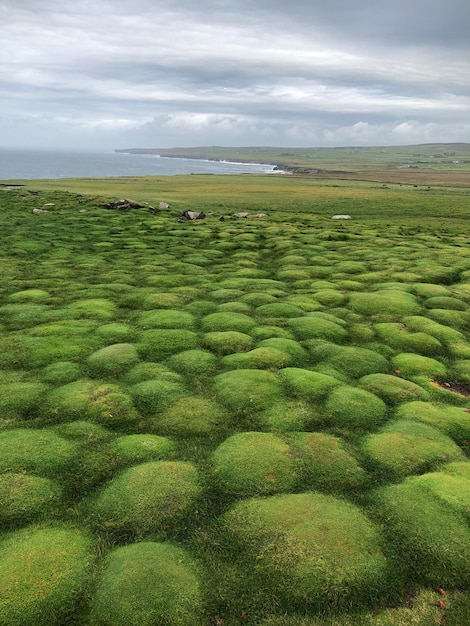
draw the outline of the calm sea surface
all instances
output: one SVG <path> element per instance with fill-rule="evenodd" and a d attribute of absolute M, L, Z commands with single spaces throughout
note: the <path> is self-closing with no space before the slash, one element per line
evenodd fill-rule
<path fill-rule="evenodd" d="M 159 175 L 164 176 L 183 174 L 229 174 L 252 173 L 273 173 L 273 166 L 264 164 L 247 164 L 187 159 L 159 157 L 155 155 L 140 155 L 110 152 L 97 153 L 9 149 L 0 149 L 0 180 L 29 179 L 45 178 L 49 179 L 87 177 L 106 177 Z"/>

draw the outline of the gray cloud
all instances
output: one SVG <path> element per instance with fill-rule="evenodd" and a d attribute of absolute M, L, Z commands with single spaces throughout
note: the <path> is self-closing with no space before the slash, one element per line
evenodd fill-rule
<path fill-rule="evenodd" d="M 89 0 L 65 5 L 55 0 L 4 0 L 0 8 L 2 24 L 1 52 L 0 85 L 3 96 L 0 135 L 3 145 L 40 145 L 109 148 L 125 145 L 166 147 L 171 145 L 226 144 L 316 145 L 409 143 L 433 141 L 470 141 L 470 5 L 467 0 L 366 1 L 362 0 L 293 0 L 290 4 L 273 0 L 199 0 Z"/>

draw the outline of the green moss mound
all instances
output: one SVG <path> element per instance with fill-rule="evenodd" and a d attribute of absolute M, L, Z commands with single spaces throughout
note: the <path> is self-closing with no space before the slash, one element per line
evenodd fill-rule
<path fill-rule="evenodd" d="M 115 317 L 117 310 L 116 304 L 110 300 L 102 298 L 92 298 L 90 299 L 80 299 L 66 306 L 65 310 L 75 318 L 82 318 L 98 320 L 111 320 Z"/>
<path fill-rule="evenodd" d="M 143 463 L 149 461 L 167 459 L 174 451 L 176 447 L 175 443 L 171 440 L 165 437 L 151 434 L 134 434 L 119 437 L 115 440 L 111 449 L 121 463 L 128 465 Z"/>
<path fill-rule="evenodd" d="M 162 434 L 185 438 L 211 435 L 223 431 L 227 417 L 223 407 L 215 400 L 197 396 L 186 396 L 172 402 L 167 406 L 163 410 L 151 424 L 153 430 Z"/>
<path fill-rule="evenodd" d="M 11 302 L 43 302 L 48 300 L 50 296 L 49 292 L 42 289 L 35 288 L 31 288 L 13 293 L 9 295 L 8 300 Z"/>
<path fill-rule="evenodd" d="M 171 357 L 168 361 L 168 365 L 177 372 L 192 379 L 206 376 L 213 373 L 217 369 L 218 363 L 217 357 L 211 352 L 207 350 L 195 349 L 181 352 Z"/>
<path fill-rule="evenodd" d="M 279 432 L 287 432 L 292 431 L 307 430 L 319 421 L 318 415 L 307 403 L 300 400 L 293 401 L 281 400 L 275 403 L 257 415 L 258 422 L 264 430 Z"/>
<path fill-rule="evenodd" d="M 180 383 L 161 379 L 159 380 L 148 380 L 132 386 L 130 390 L 135 405 L 140 412 L 147 415 L 153 414 L 161 410 L 171 401 L 187 393 L 185 386 Z"/>
<path fill-rule="evenodd" d="M 186 462 L 156 461 L 136 465 L 123 471 L 105 486 L 91 504 L 91 514 L 97 526 L 113 534 L 130 534 L 136 538 L 142 538 L 151 533 L 161 535 L 193 510 L 201 495 L 201 488 L 197 469 L 193 464 Z"/>
<path fill-rule="evenodd" d="M 0 471 L 29 472 L 41 476 L 54 478 L 68 468 L 77 454 L 78 448 L 76 444 L 63 438 L 50 430 L 26 429 L 12 429 L 0 433 Z"/>
<path fill-rule="evenodd" d="M 426 355 L 433 355 L 442 352 L 443 348 L 442 344 L 434 337 L 429 334 L 422 332 L 410 332 L 402 323 L 377 323 L 375 328 L 379 336 L 385 343 L 398 350 L 420 353 Z"/>
<path fill-rule="evenodd" d="M 463 341 L 464 337 L 462 333 L 454 329 L 423 316 L 408 316 L 403 319 L 403 322 L 409 330 L 416 332 L 423 332 L 434 337 L 443 344 Z"/>
<path fill-rule="evenodd" d="M 396 370 L 404 377 L 424 376 L 432 378 L 438 377 L 439 378 L 445 377 L 447 372 L 444 364 L 437 360 L 432 358 L 419 355 L 412 353 L 401 353 L 392 358 L 392 363 Z"/>
<path fill-rule="evenodd" d="M 137 348 L 141 356 L 147 359 L 153 359 L 157 360 L 166 358 L 173 354 L 186 350 L 193 349 L 198 347 L 198 338 L 196 333 L 185 329 L 152 329 L 141 332 L 138 337 L 137 344 Z"/>
<path fill-rule="evenodd" d="M 373 495 L 373 505 L 383 521 L 385 531 L 390 541 L 390 546 L 397 554 L 403 569 L 409 571 L 413 579 L 419 578 L 425 584 L 446 588 L 451 587 L 467 587 L 470 581 L 470 563 L 468 557 L 470 546 L 470 530 L 465 518 L 425 488 L 414 477 L 406 480 L 402 484 L 387 486 L 380 489 Z"/>
<path fill-rule="evenodd" d="M 192 330 L 195 322 L 194 316 L 190 312 L 186 311 L 167 309 L 160 310 L 146 311 L 139 316 L 136 322 L 137 326 L 146 329 L 154 328 L 175 329 L 185 329 Z"/>
<path fill-rule="evenodd" d="M 466 383 L 470 383 L 470 359 L 466 359 L 464 360 L 456 361 L 453 368 L 458 380 Z"/>
<path fill-rule="evenodd" d="M 194 626 L 199 623 L 202 605 L 200 575 L 198 567 L 186 550 L 168 543 L 142 542 L 115 549 L 107 556 L 103 572 L 91 604 L 91 623 L 97 626 L 127 626 L 132 623 L 141 626 L 154 626 L 158 624 L 173 626 Z"/>
<path fill-rule="evenodd" d="M 63 385 L 74 381 L 81 377 L 81 368 L 80 364 L 70 361 L 57 361 L 59 362 L 52 363 L 44 368 L 42 374 L 42 378 L 48 383 L 55 385 Z"/>
<path fill-rule="evenodd" d="M 385 420 L 387 415 L 387 408 L 384 402 L 378 397 L 366 390 L 359 388 L 346 385 L 342 385 L 333 389 L 330 393 L 324 405 L 324 409 L 325 415 L 329 422 L 336 427 L 359 430 L 364 429 L 369 430 L 375 428 Z"/>
<path fill-rule="evenodd" d="M 219 355 L 224 355 L 239 352 L 243 352 L 249 350 L 253 344 L 253 339 L 250 335 L 236 331 L 223 331 L 221 332 L 210 332 L 205 334 L 203 338 L 204 345 L 210 350 Z"/>
<path fill-rule="evenodd" d="M 77 420 L 59 425 L 54 428 L 54 429 L 59 435 L 86 445 L 93 445 L 107 440 L 112 437 L 112 433 L 102 426 L 86 420 Z"/>
<path fill-rule="evenodd" d="M 357 379 L 369 374 L 386 372 L 389 366 L 387 359 L 377 352 L 367 349 L 354 346 L 340 346 L 332 355 L 326 359 L 327 363 L 340 371 L 345 373 L 352 378 Z"/>
<path fill-rule="evenodd" d="M 412 294 L 399 290 L 386 289 L 373 292 L 359 292 L 350 294 L 349 304 L 353 311 L 366 315 L 377 315 L 386 314 L 390 316 L 414 315 L 420 312 L 420 305 Z"/>
<path fill-rule="evenodd" d="M 400 419 L 385 426 L 381 432 L 368 435 L 364 440 L 362 448 L 363 452 L 376 469 L 394 479 L 431 470 L 440 464 L 458 459 L 462 456 L 461 450 L 450 438 L 434 427 L 411 420 Z"/>
<path fill-rule="evenodd" d="M 20 416 L 27 417 L 36 410 L 44 397 L 48 389 L 47 385 L 41 383 L 27 382 L 14 382 L 6 384 L 0 384 L 0 418 L 6 418 Z"/>
<path fill-rule="evenodd" d="M 128 343 L 118 343 L 110 345 L 99 350 L 90 355 L 86 361 L 87 366 L 90 372 L 94 376 L 116 376 L 132 368 L 139 360 L 139 356 L 135 345 Z"/>
<path fill-rule="evenodd" d="M 111 343 L 118 343 L 128 341 L 133 334 L 133 329 L 128 324 L 120 322 L 112 322 L 100 326 L 96 328 L 95 333 L 99 338 Z"/>
<path fill-rule="evenodd" d="M 287 321 L 288 326 L 292 329 L 298 340 L 318 338 L 322 338 L 330 341 L 339 343 L 343 341 L 347 338 L 347 332 L 343 327 L 332 321 L 318 317 L 304 316 L 306 317 L 292 318 Z"/>
<path fill-rule="evenodd" d="M 274 302 L 272 303 L 264 304 L 256 308 L 255 313 L 257 317 L 272 319 L 282 319 L 293 318 L 301 316 L 303 313 L 302 309 L 292 304 L 281 302 Z"/>
<path fill-rule="evenodd" d="M 291 364 L 292 360 L 291 356 L 287 353 L 276 348 L 268 347 L 259 347 L 244 353 L 229 354 L 223 357 L 222 362 L 222 366 L 226 369 L 279 369 L 287 366 Z"/>
<path fill-rule="evenodd" d="M 260 341 L 258 348 L 270 348 L 278 350 L 285 353 L 290 356 L 291 361 L 290 365 L 303 365 L 308 359 L 308 352 L 304 349 L 300 343 L 292 339 L 281 337 L 272 337 Z"/>
<path fill-rule="evenodd" d="M 160 363 L 150 362 L 141 362 L 136 365 L 123 376 L 123 381 L 126 383 L 131 385 L 150 380 L 164 380 L 179 383 L 183 383 L 183 378 L 178 374 L 170 369 L 166 366 Z"/>
<path fill-rule="evenodd" d="M 291 367 L 280 370 L 279 375 L 289 393 L 294 396 L 310 401 L 318 401 L 324 399 L 330 391 L 342 383 L 332 376 L 300 368 Z"/>
<path fill-rule="evenodd" d="M 413 478 L 413 484 L 418 485 L 436 497 L 451 508 L 469 520 L 470 514 L 470 473 L 461 472 L 459 476 L 458 472 L 446 471 L 446 466 L 444 466 L 438 471 L 424 474 L 420 476 Z M 470 467 L 470 463 L 466 462 L 450 464 L 460 466 L 465 464 Z"/>
<path fill-rule="evenodd" d="M 226 404 L 230 409 L 245 411 L 266 409 L 282 397 L 282 387 L 278 378 L 275 374 L 271 372 L 253 369 L 240 369 L 217 375 L 214 380 L 215 388 L 222 402 Z"/>
<path fill-rule="evenodd" d="M 427 316 L 444 325 L 463 330 L 467 329 L 470 325 L 470 316 L 468 311 L 460 311 L 441 308 L 433 308 L 428 311 Z"/>
<path fill-rule="evenodd" d="M 334 307 L 338 306 L 342 304 L 346 301 L 346 297 L 344 293 L 336 289 L 324 289 L 314 292 L 315 300 L 319 302 L 319 303 L 328 307 Z"/>
<path fill-rule="evenodd" d="M 38 626 L 59 626 L 65 623 L 66 617 L 86 582 L 87 570 L 91 561 L 89 539 L 81 531 L 65 528 L 37 528 L 33 527 L 11 533 L 0 542 L 0 623 L 11 626 L 22 626 L 34 624 Z"/>
<path fill-rule="evenodd" d="M 302 483 L 305 487 L 331 492 L 348 492 L 353 489 L 361 488 L 365 484 L 367 477 L 365 470 L 361 467 L 356 459 L 348 452 L 342 439 L 328 434 L 308 432 L 296 432 L 290 434 L 288 438 L 291 448 L 301 467 Z"/>
<path fill-rule="evenodd" d="M 338 498 L 318 493 L 302 493 L 249 499 L 235 504 L 222 518 L 223 528 L 239 551 L 244 570 L 248 576 L 252 567 L 252 591 L 255 595 L 265 586 L 265 592 L 291 607 L 322 606 L 360 605 L 367 598 L 376 595 L 386 579 L 387 563 L 383 554 L 379 532 L 357 507 Z"/>
<path fill-rule="evenodd" d="M 212 455 L 213 475 L 215 483 L 222 492 L 234 495 L 258 495 L 278 493 L 291 490 L 298 479 L 297 465 L 290 452 L 289 446 L 279 437 L 271 433 L 245 432 L 231 436 L 218 446 Z"/>
<path fill-rule="evenodd" d="M 436 296 L 428 298 L 425 302 L 425 307 L 433 309 L 446 309 L 460 311 L 467 311 L 468 305 L 464 301 L 457 298 L 450 297 L 444 296 Z"/>
<path fill-rule="evenodd" d="M 19 473 L 10 472 L 0 475 L 0 522 L 4 527 L 12 524 L 22 525 L 46 516 L 51 513 L 61 502 L 61 490 L 57 483 L 52 480 L 46 478 Z"/>
<path fill-rule="evenodd" d="M 414 383 L 392 375 L 378 373 L 376 374 L 370 374 L 361 378 L 358 382 L 359 386 L 381 398 L 386 403 L 393 406 L 401 403 L 414 400 L 425 401 L 430 400 L 430 396 L 428 392 L 420 386 Z"/>
<path fill-rule="evenodd" d="M 470 439 L 470 414 L 466 408 L 426 402 L 415 401 L 402 404 L 397 410 L 396 415 L 399 419 L 414 420 L 428 424 L 437 428 L 448 435 L 461 445 L 466 445 Z"/>
<path fill-rule="evenodd" d="M 243 313 L 229 312 L 217 312 L 205 316 L 202 320 L 202 330 L 207 333 L 212 332 L 219 332 L 234 331 L 242 333 L 248 333 L 256 325 L 256 321 L 251 317 Z"/>

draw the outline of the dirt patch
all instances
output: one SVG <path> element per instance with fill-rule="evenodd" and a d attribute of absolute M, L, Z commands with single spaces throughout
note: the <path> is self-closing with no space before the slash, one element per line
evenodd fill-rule
<path fill-rule="evenodd" d="M 470 397 L 470 386 L 462 384 L 455 384 L 451 383 L 441 382 L 432 381 L 430 384 L 434 386 L 445 390 L 454 392 L 465 397 Z"/>

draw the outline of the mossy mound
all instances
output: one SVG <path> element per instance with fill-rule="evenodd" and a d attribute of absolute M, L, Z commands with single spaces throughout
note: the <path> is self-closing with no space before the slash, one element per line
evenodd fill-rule
<path fill-rule="evenodd" d="M 45 396 L 48 389 L 47 385 L 41 383 L 27 382 L 12 382 L 7 384 L 0 384 L 0 416 L 2 419 L 20 416 L 28 417 L 31 413 L 33 414 Z"/>
<path fill-rule="evenodd" d="M 403 322 L 409 330 L 417 332 L 423 332 L 434 337 L 439 341 L 445 344 L 451 342 L 459 342 L 464 340 L 464 336 L 461 332 L 423 316 L 408 316 L 403 318 Z"/>
<path fill-rule="evenodd" d="M 417 283 L 413 285 L 413 291 L 415 294 L 424 298 L 440 297 L 444 296 L 444 297 L 452 295 L 448 288 L 444 287 L 444 286 L 432 283 Z"/>
<path fill-rule="evenodd" d="M 107 342 L 114 343 L 124 342 L 130 339 L 133 334 L 133 330 L 127 323 L 114 322 L 113 322 L 99 326 L 95 331 L 95 334 L 101 339 Z"/>
<path fill-rule="evenodd" d="M 470 383 L 470 359 L 463 359 L 465 360 L 456 361 L 453 368 L 458 380 L 466 383 Z"/>
<path fill-rule="evenodd" d="M 293 365 L 303 365 L 309 358 L 308 352 L 304 349 L 300 343 L 292 339 L 281 337 L 272 337 L 260 341 L 258 348 L 272 348 L 283 352 L 289 355 L 291 359 L 290 364 Z"/>
<path fill-rule="evenodd" d="M 41 409 L 41 415 L 50 421 L 63 422 L 67 420 L 86 419 L 99 422 L 104 425 L 117 426 L 135 423 L 138 416 L 130 396 L 121 389 L 119 385 L 100 383 L 84 379 L 60 386 L 48 393 Z"/>
<path fill-rule="evenodd" d="M 167 309 L 160 310 L 153 310 L 144 312 L 137 318 L 136 325 L 145 329 L 157 328 L 170 329 L 185 329 L 192 330 L 195 322 L 195 318 L 190 312 L 186 311 Z"/>
<path fill-rule="evenodd" d="M 185 298 L 180 294 L 168 292 L 153 292 L 144 296 L 141 305 L 142 309 L 146 310 L 159 309 L 176 309 L 184 304 Z"/>
<path fill-rule="evenodd" d="M 279 374 L 281 379 L 284 383 L 287 390 L 293 396 L 302 398 L 308 401 L 318 401 L 324 399 L 332 389 L 342 384 L 339 380 L 331 376 L 317 372 L 315 372 L 301 368 L 290 367 L 280 370 Z"/>
<path fill-rule="evenodd" d="M 34 288 L 24 290 L 13 293 L 8 296 L 8 300 L 11 302 L 26 302 L 24 303 L 33 302 L 42 302 L 47 301 L 50 297 L 50 293 L 42 289 Z"/>
<path fill-rule="evenodd" d="M 464 472 L 459 473 L 446 471 L 446 466 L 444 466 L 438 471 L 424 474 L 413 478 L 413 484 L 418 485 L 436 497 L 451 508 L 469 520 L 470 514 L 470 474 L 466 471 L 467 477 Z M 466 462 L 456 463 L 448 465 L 468 465 L 470 468 L 470 463 Z"/>
<path fill-rule="evenodd" d="M 291 364 L 292 360 L 291 356 L 287 353 L 278 349 L 270 347 L 259 347 L 244 353 L 238 353 L 226 355 L 222 359 L 222 366 L 226 369 L 279 369 L 287 366 Z"/>
<path fill-rule="evenodd" d="M 143 331 L 138 335 L 137 344 L 137 348 L 139 352 L 144 358 L 157 360 L 166 358 L 173 354 L 186 350 L 193 349 L 198 347 L 198 337 L 196 333 L 185 329 L 152 329 Z"/>
<path fill-rule="evenodd" d="M 383 341 L 397 350 L 404 351 L 415 352 L 426 355 L 432 355 L 437 354 L 443 351 L 443 347 L 439 340 L 431 335 L 423 332 L 410 332 L 402 323 L 377 323 L 375 328 L 379 336 Z"/>
<path fill-rule="evenodd" d="M 57 483 L 51 479 L 19 473 L 10 472 L 0 475 L 0 522 L 3 527 L 7 527 L 12 524 L 21 525 L 37 520 L 51 514 L 61 502 L 61 490 Z"/>
<path fill-rule="evenodd" d="M 151 425 L 154 431 L 162 434 L 185 438 L 211 435 L 224 429 L 227 417 L 225 411 L 219 403 L 213 400 L 197 396 L 186 396 L 172 402 L 162 410 L 158 417 L 154 419 Z"/>
<path fill-rule="evenodd" d="M 292 329 L 297 339 L 301 340 L 317 338 L 321 338 L 330 341 L 339 343 L 343 341 L 347 338 L 347 331 L 340 325 L 330 320 L 315 316 L 304 316 L 306 317 L 292 318 L 287 321 L 288 326 Z"/>
<path fill-rule="evenodd" d="M 86 420 L 76 420 L 56 426 L 54 429 L 59 435 L 86 445 L 93 445 L 108 440 L 113 436 L 111 432 L 102 426 Z"/>
<path fill-rule="evenodd" d="M 60 386 L 75 381 L 81 377 L 82 373 L 80 364 L 70 361 L 59 361 L 50 364 L 43 369 L 42 374 L 42 378 L 48 383 Z"/>
<path fill-rule="evenodd" d="M 79 594 L 85 586 L 88 568 L 91 562 L 90 548 L 91 544 L 90 539 L 78 530 L 63 528 L 38 528 L 33 527 L 7 534 L 0 543 L 0 623 L 10 626 L 23 626 L 33 624 L 40 626 L 58 626 L 65 623 L 67 616 Z"/>
<path fill-rule="evenodd" d="M 233 331 L 244 333 L 248 333 L 256 325 L 256 321 L 251 317 L 243 313 L 229 312 L 217 312 L 206 315 L 202 320 L 202 330 L 207 333 Z"/>
<path fill-rule="evenodd" d="M 413 401 L 402 404 L 396 411 L 396 417 L 408 420 L 416 420 L 435 427 L 448 435 L 461 445 L 466 445 L 470 439 L 470 414 L 466 408 L 428 402 Z"/>
<path fill-rule="evenodd" d="M 195 466 L 186 462 L 156 461 L 133 466 L 123 471 L 105 486 L 91 504 L 91 514 L 97 526 L 113 534 L 130 534 L 136 538 L 142 538 L 151 533 L 161 534 L 177 523 L 194 508 L 201 495 L 198 472 Z"/>
<path fill-rule="evenodd" d="M 370 374 L 361 378 L 358 382 L 359 386 L 381 398 L 385 402 L 390 405 L 396 405 L 405 402 L 416 400 L 425 401 L 430 400 L 430 396 L 428 392 L 420 386 L 416 384 L 393 375 L 377 373 L 378 374 Z"/>
<path fill-rule="evenodd" d="M 253 369 L 239 369 L 217 375 L 214 380 L 215 388 L 222 402 L 226 404 L 230 409 L 245 411 L 266 409 L 282 397 L 282 387 L 278 378 L 274 373 L 270 372 Z"/>
<path fill-rule="evenodd" d="M 339 306 L 345 302 L 347 298 L 344 293 L 336 289 L 324 289 L 315 291 L 314 296 L 316 301 L 325 306 L 330 307 L 334 307 Z"/>
<path fill-rule="evenodd" d="M 470 549 L 470 530 L 465 518 L 425 488 L 413 477 L 400 484 L 380 488 L 373 494 L 372 501 L 373 506 L 382 519 L 384 530 L 390 542 L 390 547 L 401 561 L 401 569 L 409 571 L 414 580 L 417 576 L 425 584 L 446 588 L 451 587 L 467 587 L 470 581 L 470 563 L 468 556 Z"/>
<path fill-rule="evenodd" d="M 468 329 L 470 325 L 470 314 L 466 311 L 461 311 L 439 308 L 441 309 L 433 308 L 428 311 L 427 316 L 440 323 L 447 326 L 462 330 Z"/>
<path fill-rule="evenodd" d="M 101 626 L 127 626 L 132 623 L 141 626 L 154 626 L 158 624 L 173 626 L 194 626 L 200 623 L 200 616 L 202 605 L 200 576 L 199 569 L 191 557 L 184 549 L 168 543 L 140 542 L 113 550 L 106 558 L 103 572 L 91 603 L 91 623 Z"/>
<path fill-rule="evenodd" d="M 425 302 L 425 307 L 432 309 L 446 309 L 460 311 L 467 311 L 468 307 L 467 303 L 460 299 L 446 296 L 437 296 L 428 298 Z"/>
<path fill-rule="evenodd" d="M 332 389 L 324 405 L 324 411 L 326 419 L 335 427 L 360 430 L 362 429 L 369 430 L 375 428 L 385 420 L 387 415 L 387 408 L 384 402 L 378 397 L 372 393 L 363 389 L 346 385 L 342 385 Z"/>
<path fill-rule="evenodd" d="M 114 441 L 111 447 L 113 453 L 117 458 L 120 463 L 128 465 L 143 463 L 149 461 L 167 459 L 175 450 L 176 446 L 174 442 L 166 437 L 150 434 L 134 434 L 119 437 Z"/>
<path fill-rule="evenodd" d="M 252 495 L 267 495 L 291 490 L 297 482 L 298 476 L 298 469 L 296 461 L 290 453 L 290 448 L 281 438 L 271 433 L 245 432 L 231 436 L 218 446 L 212 455 L 213 475 L 215 483 L 220 490 L 226 494 L 247 496 Z"/>
<path fill-rule="evenodd" d="M 111 300 L 103 298 L 91 298 L 89 299 L 80 299 L 64 307 L 65 311 L 75 318 L 82 318 L 98 320 L 111 320 L 115 317 L 117 310 L 116 304 Z"/>
<path fill-rule="evenodd" d="M 32 303 L 15 303 L 13 304 L 7 304 L 0 307 L 0 321 L 5 324 L 8 330 L 18 330 L 25 329 L 43 323 L 57 319 L 57 314 L 55 314 L 52 308 L 44 304 Z"/>
<path fill-rule="evenodd" d="M 432 379 L 436 377 L 441 378 L 446 376 L 447 371 L 445 365 L 438 360 L 412 353 L 401 353 L 392 358 L 392 363 L 395 369 L 404 377 L 425 376 Z"/>
<path fill-rule="evenodd" d="M 392 316 L 414 315 L 419 313 L 420 309 L 420 305 L 413 295 L 404 291 L 398 290 L 387 289 L 370 292 L 359 292 L 350 294 L 349 304 L 353 311 L 366 315 L 379 315 L 386 314 Z"/>
<path fill-rule="evenodd" d="M 63 438 L 50 430 L 22 429 L 12 429 L 0 433 L 0 471 L 29 472 L 41 476 L 55 478 L 59 474 L 66 471 L 78 453 L 78 446 L 74 443 Z"/>
<path fill-rule="evenodd" d="M 331 492 L 345 492 L 362 487 L 367 477 L 365 470 L 360 466 L 358 462 L 347 450 L 341 438 L 322 433 L 296 432 L 287 436 L 290 446 L 301 467 L 302 483 L 305 487 Z"/>
<path fill-rule="evenodd" d="M 203 338 L 204 345 L 210 350 L 219 355 L 225 355 L 238 352 L 244 352 L 250 349 L 253 344 L 253 339 L 250 335 L 236 331 L 223 331 L 221 332 L 210 332 L 205 334 Z"/>
<path fill-rule="evenodd" d="M 123 381 L 126 383 L 131 385 L 150 380 L 163 380 L 180 383 L 184 382 L 182 376 L 173 371 L 168 367 L 160 363 L 150 362 L 141 362 L 136 365 L 123 376 Z"/>
<path fill-rule="evenodd" d="M 318 493 L 303 493 L 248 499 L 235 504 L 222 518 L 223 529 L 238 549 L 238 556 L 247 577 L 252 570 L 251 579 L 252 593 L 257 595 L 261 590 L 291 607 L 305 608 L 309 606 L 325 607 L 333 605 L 337 608 L 343 604 L 357 606 L 380 591 L 386 580 L 387 563 L 382 551 L 380 535 L 375 527 L 356 506 L 335 497 Z"/>
<path fill-rule="evenodd" d="M 128 343 L 116 343 L 103 348 L 91 354 L 86 361 L 87 366 L 91 374 L 98 377 L 103 376 L 117 376 L 130 369 L 139 361 L 139 356 L 135 345 Z"/>
<path fill-rule="evenodd" d="M 232 312 L 246 314 L 251 314 L 251 307 L 246 303 L 238 301 L 231 301 L 218 305 L 217 310 L 219 312 Z"/>
<path fill-rule="evenodd" d="M 251 292 L 240 297 L 240 300 L 250 305 L 251 306 L 258 307 L 276 302 L 276 297 L 267 293 L 263 292 Z"/>
<path fill-rule="evenodd" d="M 251 336 L 257 341 L 261 341 L 273 338 L 282 338 L 294 340 L 294 336 L 291 331 L 279 326 L 273 325 L 261 325 L 253 328 L 250 332 Z"/>
<path fill-rule="evenodd" d="M 303 313 L 302 309 L 293 304 L 282 302 L 273 302 L 256 307 L 255 313 L 259 318 L 276 319 L 293 318 L 301 316 Z"/>
<path fill-rule="evenodd" d="M 217 369 L 218 363 L 217 357 L 211 352 L 207 350 L 198 349 L 194 349 L 181 352 L 171 357 L 168 361 L 168 365 L 177 372 L 192 379 L 206 376 L 213 373 Z"/>
<path fill-rule="evenodd" d="M 364 438 L 362 448 L 363 452 L 373 466 L 380 472 L 395 479 L 432 470 L 440 464 L 458 459 L 463 455 L 460 448 L 447 436 L 439 430 L 431 426 L 412 420 L 400 419 L 385 426 L 380 433 L 371 434 Z"/>
<path fill-rule="evenodd" d="M 299 400 L 295 401 L 280 400 L 275 402 L 274 404 L 263 411 L 257 417 L 258 421 L 262 428 L 269 431 L 284 432 L 306 430 L 318 421 L 318 416 L 314 410 L 307 404 Z"/>
<path fill-rule="evenodd" d="M 217 306 L 214 302 L 207 300 L 195 300 L 184 306 L 184 310 L 198 317 L 204 316 L 211 313 L 216 312 Z"/>
<path fill-rule="evenodd" d="M 377 352 L 367 349 L 354 346 L 341 346 L 326 359 L 326 362 L 335 368 L 345 373 L 352 378 L 357 379 L 369 374 L 386 372 L 389 366 L 387 359 Z"/>
<path fill-rule="evenodd" d="M 150 415 L 162 410 L 169 402 L 187 393 L 185 386 L 180 383 L 166 380 L 158 379 L 160 380 L 148 380 L 132 386 L 130 390 L 136 408 L 143 414 Z"/>

